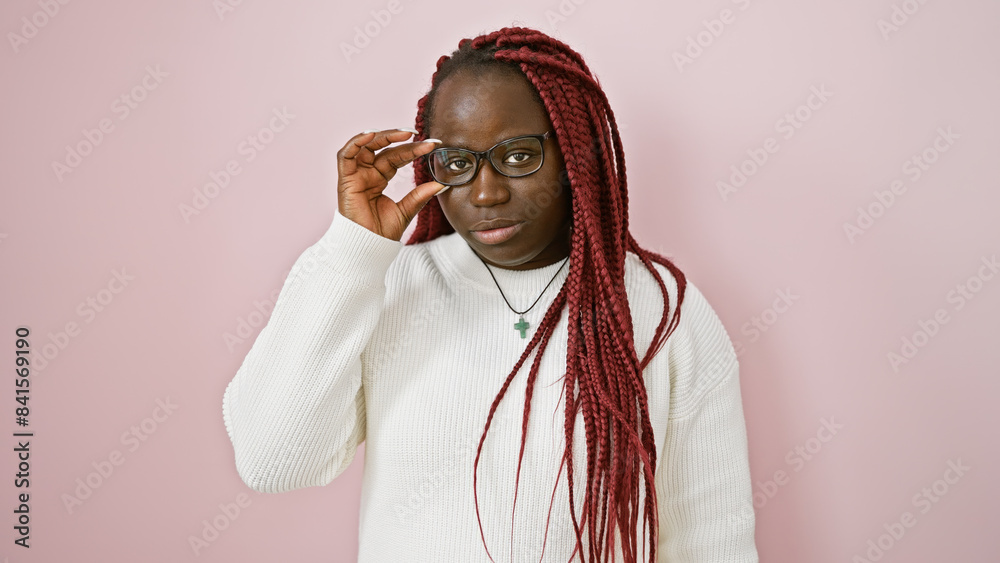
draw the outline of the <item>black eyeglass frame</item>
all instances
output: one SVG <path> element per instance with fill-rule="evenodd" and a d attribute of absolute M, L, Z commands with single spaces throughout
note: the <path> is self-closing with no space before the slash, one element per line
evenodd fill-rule
<path fill-rule="evenodd" d="M 501 141 L 485 151 L 474 151 L 469 149 L 454 147 L 440 147 L 422 156 L 429 174 L 436 182 L 452 187 L 465 185 L 472 182 L 478 175 L 482 161 L 487 160 L 496 172 L 504 176 L 513 178 L 522 177 L 535 173 L 544 166 L 545 154 L 544 144 L 546 140 L 555 136 L 555 132 L 550 130 L 543 134 L 523 135 Z M 537 169 L 523 174 L 512 175 L 502 172 L 492 158 L 491 152 L 502 144 L 526 138 L 535 138 L 539 140 L 541 148 L 541 161 Z M 430 160 L 434 154 L 445 151 L 462 151 L 472 154 L 476 159 L 474 172 L 468 180 L 458 183 L 449 183 L 438 180 L 434 175 Z"/>

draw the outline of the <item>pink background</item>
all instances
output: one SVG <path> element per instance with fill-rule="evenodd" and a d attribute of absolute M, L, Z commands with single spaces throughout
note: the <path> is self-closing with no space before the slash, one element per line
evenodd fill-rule
<path fill-rule="evenodd" d="M 245 1 L 220 16 L 211 2 L 70 2 L 16 0 L 0 6 L 2 85 L 0 248 L 3 363 L 12 368 L 16 326 L 28 326 L 36 359 L 49 344 L 50 360 L 30 378 L 30 551 L 14 545 L 15 470 L 14 384 L 9 371 L 2 389 L 6 452 L 0 457 L 3 555 L 10 561 L 353 561 L 363 453 L 332 485 L 277 495 L 259 495 L 240 482 L 221 416 L 221 395 L 265 320 L 265 313 L 297 255 L 327 229 L 336 204 L 334 152 L 362 129 L 412 126 L 417 99 L 426 91 L 437 57 L 454 49 L 460 38 L 516 23 L 554 34 L 581 52 L 598 76 L 619 119 L 628 161 L 632 230 L 642 244 L 672 256 L 705 293 L 739 347 L 761 559 L 778 563 L 876 560 L 906 562 L 995 561 L 1000 523 L 997 451 L 1000 277 L 981 266 L 1000 251 L 1000 198 L 997 194 L 1000 4 L 989 0 L 804 2 L 791 0 L 648 3 L 583 1 L 468 3 L 400 0 L 347 3 Z M 184 217 L 179 209 L 233 159 L 241 171 L 197 213 Z M 59 176 L 52 167 L 102 122 L 113 127 L 77 166 Z M 252 160 L 239 147 L 284 107 L 291 117 Z M 755 151 L 768 157 L 738 190 L 723 199 L 717 187 Z M 894 369 L 888 357 L 922 329 L 916 355 Z M 63 502 L 89 477 L 98 486 L 70 512 Z M 850 239 L 843 225 L 857 222 L 860 206 L 880 215 Z M 349 58 L 341 51 L 367 24 L 374 37 Z M 387 191 L 397 199 L 412 185 L 408 168 Z M 935 159 L 915 180 L 912 157 Z M 798 111 L 800 129 L 784 129 L 784 115 Z M 873 191 L 893 194 L 892 205 L 880 209 Z M 926 322 L 941 308 L 949 321 L 936 327 Z M 958 284 L 975 296 L 958 309 Z M 896 6 L 897 30 L 880 31 L 879 20 L 890 22 Z M 906 511 L 916 519 L 913 527 L 894 526 Z M 141 99 L 126 115 L 120 96 Z M 948 471 L 948 461 L 970 468 L 960 476 Z M 793 294 L 792 306 L 776 303 L 780 291 Z M 145 440 L 121 439 L 135 425 Z M 169 415 L 157 408 L 157 400 L 177 405 Z M 692 58 L 679 66 L 674 57 L 690 48 Z M 33 36 L 12 46 L 10 33 Z M 843 427 L 829 435 L 823 421 Z M 97 466 L 114 471 L 98 480 Z M 134 278 L 121 286 L 114 273 Z"/>

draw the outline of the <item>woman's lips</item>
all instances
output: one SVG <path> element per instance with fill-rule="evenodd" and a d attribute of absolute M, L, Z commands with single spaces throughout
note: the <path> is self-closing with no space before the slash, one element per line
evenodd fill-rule
<path fill-rule="evenodd" d="M 477 231 L 471 231 L 471 234 L 480 242 L 491 245 L 498 244 L 505 242 L 511 238 L 520 230 L 524 223 L 522 222 L 511 226 L 496 229 Z"/>

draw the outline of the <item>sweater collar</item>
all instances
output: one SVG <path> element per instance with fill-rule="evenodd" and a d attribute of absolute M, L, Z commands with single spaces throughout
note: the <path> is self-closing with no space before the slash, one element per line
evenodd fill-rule
<path fill-rule="evenodd" d="M 514 270 L 490 266 L 490 271 L 464 239 L 456 232 L 438 237 L 434 246 L 435 257 L 442 268 L 444 274 L 450 278 L 473 286 L 478 290 L 500 297 L 497 285 L 502 289 L 503 294 L 514 308 L 520 311 L 528 308 L 542 293 L 554 297 L 568 277 L 570 263 L 564 259 L 544 267 L 526 270 Z M 490 276 L 491 270 L 496 280 Z"/>

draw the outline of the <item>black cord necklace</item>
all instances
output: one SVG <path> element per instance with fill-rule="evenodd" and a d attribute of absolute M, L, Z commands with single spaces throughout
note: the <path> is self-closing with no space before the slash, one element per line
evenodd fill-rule
<path fill-rule="evenodd" d="M 569 255 L 563 262 L 563 263 L 535 301 L 529 308 L 522 312 L 515 311 L 505 296 L 488 264 L 483 260 L 479 254 L 474 252 L 486 267 L 498 288 L 509 308 L 520 316 L 519 321 L 513 325 L 515 330 L 519 331 L 522 339 L 526 338 L 526 331 L 530 326 L 528 322 L 523 318 L 523 314 L 531 310 L 558 275 L 562 268 L 569 259 Z"/>

